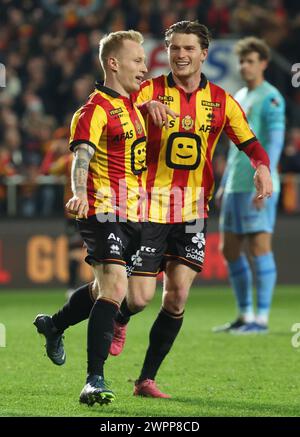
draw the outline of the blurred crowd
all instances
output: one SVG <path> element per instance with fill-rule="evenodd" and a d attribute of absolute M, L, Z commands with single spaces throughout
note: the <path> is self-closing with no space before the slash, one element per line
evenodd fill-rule
<path fill-rule="evenodd" d="M 0 89 L 0 213 L 5 213 L 7 206 L 6 201 L 7 189 L 1 182 L 3 178 L 21 175 L 23 180 L 18 189 L 18 214 L 30 217 L 37 214 L 48 215 L 57 210 L 57 198 L 62 194 L 51 186 L 38 184 L 40 177 L 51 173 L 51 165 L 60 157 L 67 153 L 68 128 L 73 113 L 86 99 L 93 88 L 95 79 L 102 78 L 98 57 L 98 47 L 101 36 L 106 32 L 132 28 L 139 30 L 145 35 L 162 40 L 164 29 L 174 22 L 185 19 L 192 20 L 197 19 L 211 28 L 214 38 L 227 37 L 237 38 L 251 34 L 263 37 L 276 52 L 284 66 L 293 64 L 300 60 L 300 5 L 293 0 L 151 0 L 1 0 L 0 25 L 0 62 L 6 67 L 6 86 Z M 281 171 L 300 173 L 300 130 L 296 125 L 297 116 L 288 118 L 288 131 L 286 145 L 281 162 Z M 283 92 L 293 108 L 300 104 L 300 90 L 289 85 Z M 223 170 L 223 162 L 219 160 L 216 164 L 216 173 L 221 174 Z M 276 77 L 276 66 L 272 74 Z"/>

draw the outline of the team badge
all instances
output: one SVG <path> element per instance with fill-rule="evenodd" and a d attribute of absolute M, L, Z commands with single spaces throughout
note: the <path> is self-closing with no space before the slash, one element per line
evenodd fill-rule
<path fill-rule="evenodd" d="M 182 120 L 182 126 L 185 130 L 189 130 L 193 128 L 194 122 L 191 116 L 190 115 L 186 115 Z"/>
<path fill-rule="evenodd" d="M 135 125 L 136 131 L 140 136 L 143 132 L 143 128 L 140 122 L 138 122 L 140 121 L 136 119 L 135 121 Z"/>

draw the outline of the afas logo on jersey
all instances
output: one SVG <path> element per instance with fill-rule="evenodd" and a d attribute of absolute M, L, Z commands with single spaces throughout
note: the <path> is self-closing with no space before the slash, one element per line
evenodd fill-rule
<path fill-rule="evenodd" d="M 123 132 L 120 134 L 114 136 L 112 140 L 112 141 L 117 142 L 124 141 L 122 140 L 132 139 L 134 135 L 132 130 L 129 131 Z"/>
<path fill-rule="evenodd" d="M 219 129 L 220 129 L 219 126 L 215 126 L 204 124 L 202 124 L 199 129 L 200 132 L 207 132 L 214 133 L 212 134 L 218 133 Z"/>

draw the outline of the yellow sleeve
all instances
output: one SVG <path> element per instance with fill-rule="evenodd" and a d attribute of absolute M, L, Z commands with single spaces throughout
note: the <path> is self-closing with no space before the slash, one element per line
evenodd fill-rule
<path fill-rule="evenodd" d="M 70 144 L 70 148 L 73 152 L 75 146 L 81 143 L 85 143 L 91 145 L 95 149 L 97 148 L 102 134 L 103 130 L 107 123 L 107 116 L 105 110 L 101 106 L 96 104 L 92 102 L 88 102 L 88 103 L 79 109 L 74 115 L 71 124 Z"/>
<path fill-rule="evenodd" d="M 243 110 L 240 106 L 238 102 L 230 95 L 226 93 L 226 111 L 225 115 L 226 117 L 225 123 L 224 130 L 227 135 L 238 147 L 238 148 L 242 148 L 256 139 L 255 135 L 251 129 L 248 122 L 245 114 Z"/>

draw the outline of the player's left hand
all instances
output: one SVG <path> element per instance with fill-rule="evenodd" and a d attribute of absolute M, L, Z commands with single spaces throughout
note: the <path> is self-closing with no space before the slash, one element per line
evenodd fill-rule
<path fill-rule="evenodd" d="M 88 215 L 89 206 L 88 199 L 86 195 L 86 193 L 79 193 L 76 195 L 72 195 L 74 196 L 70 199 L 69 199 L 65 206 L 67 211 L 71 214 L 75 215 L 79 218 L 83 218 L 87 219 Z"/>
<path fill-rule="evenodd" d="M 267 198 L 271 196 L 273 192 L 273 187 L 271 175 L 269 170 L 267 166 L 266 166 L 262 164 L 258 166 L 254 175 L 254 183 L 256 188 L 257 194 L 257 199 L 262 199 Z"/>

